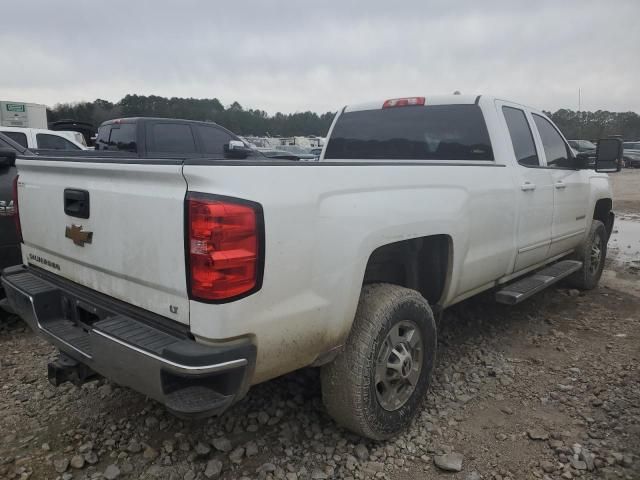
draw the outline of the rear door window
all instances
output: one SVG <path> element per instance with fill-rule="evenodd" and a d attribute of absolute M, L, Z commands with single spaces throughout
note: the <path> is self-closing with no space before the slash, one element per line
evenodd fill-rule
<path fill-rule="evenodd" d="M 516 108 L 504 106 L 502 109 L 509 132 L 514 151 L 515 157 L 519 164 L 526 166 L 539 166 L 539 161 L 532 133 L 524 111 Z"/>
<path fill-rule="evenodd" d="M 1 133 L 5 134 L 5 135 L 21 145 L 26 148 L 28 148 L 28 143 L 26 134 L 22 132 L 6 131 L 2 131 Z"/>
<path fill-rule="evenodd" d="M 38 149 L 49 150 L 80 150 L 80 148 L 65 138 L 55 135 L 39 133 L 36 136 L 37 145 Z"/>
<path fill-rule="evenodd" d="M 136 124 L 130 123 L 123 123 L 116 125 L 112 125 L 109 135 L 108 146 L 108 150 L 114 150 L 132 152 L 137 152 L 137 141 L 136 143 L 137 128 Z"/>
<path fill-rule="evenodd" d="M 156 123 L 147 128 L 148 148 L 149 152 L 157 153 L 178 154 L 192 154 L 197 153 L 196 145 L 193 133 L 190 125 L 186 124 L 164 123 Z"/>
<path fill-rule="evenodd" d="M 228 132 L 220 128 L 213 126 L 199 125 L 196 127 L 200 137 L 200 141 L 203 149 L 204 156 L 220 157 L 224 157 L 224 145 L 229 143 L 230 140 L 237 140 L 237 138 L 233 136 Z"/>
<path fill-rule="evenodd" d="M 493 153 L 483 114 L 477 105 L 434 105 L 399 107 L 349 112 L 341 114 L 334 128 L 325 151 L 325 159 L 390 160 L 493 160 Z"/>
<path fill-rule="evenodd" d="M 541 138 L 545 154 L 547 166 L 554 168 L 570 168 L 570 158 L 568 147 L 559 133 L 553 125 L 545 118 L 537 114 L 533 114 L 533 118 Z"/>

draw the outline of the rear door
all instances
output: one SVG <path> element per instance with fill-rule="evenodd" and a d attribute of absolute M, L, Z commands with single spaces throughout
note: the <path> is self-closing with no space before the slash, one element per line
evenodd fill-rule
<path fill-rule="evenodd" d="M 561 134 L 551 122 L 540 114 L 534 113 L 532 115 L 544 156 L 546 166 L 551 174 L 553 185 L 554 205 L 552 227 L 552 240 L 549 252 L 549 256 L 557 255 L 573 248 L 582 240 L 591 217 L 587 212 L 589 201 L 589 177 L 588 170 L 577 170 L 568 146 Z"/>
<path fill-rule="evenodd" d="M 224 159 L 225 157 L 224 147 L 232 140 L 238 140 L 238 138 L 227 131 L 215 125 L 201 124 L 196 124 L 195 128 L 198 135 L 203 154 L 206 158 L 220 159 Z"/>
<path fill-rule="evenodd" d="M 44 159 L 18 159 L 19 178 L 18 187 L 19 207 L 23 236 L 23 261 L 114 298 L 184 323 L 188 323 L 189 313 L 186 286 L 184 245 L 184 203 L 186 184 L 182 174 L 182 162 L 177 160 L 118 160 L 92 159 L 69 161 L 57 156 L 50 161 Z"/>
<path fill-rule="evenodd" d="M 553 190 L 551 173 L 544 166 L 535 144 L 529 113 L 520 105 L 499 101 L 497 105 L 506 124 L 513 148 L 515 163 L 514 170 L 518 192 L 518 223 L 516 237 L 517 250 L 514 271 L 518 271 L 540 262 L 547 258 L 551 237 L 551 232 L 553 213 Z"/>
<path fill-rule="evenodd" d="M 197 143 L 197 135 L 192 124 L 186 123 L 173 122 L 170 120 L 145 121 L 146 155 L 161 158 L 191 158 L 200 156 L 200 150 Z"/>

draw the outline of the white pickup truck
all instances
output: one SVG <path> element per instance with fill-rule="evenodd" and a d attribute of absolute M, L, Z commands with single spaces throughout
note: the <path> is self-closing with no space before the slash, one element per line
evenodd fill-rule
<path fill-rule="evenodd" d="M 306 366 L 321 366 L 323 397 L 328 411 L 337 421 L 358 434 L 375 439 L 389 438 L 409 424 L 427 390 L 436 352 L 437 319 L 443 309 L 485 290 L 495 289 L 497 301 L 514 304 L 562 278 L 583 289 L 594 288 L 601 275 L 614 216 L 608 175 L 589 169 L 587 159 L 575 157 L 561 133 L 542 112 L 491 96 L 408 97 L 345 107 L 337 114 L 318 163 L 248 158 L 223 154 L 184 158 L 113 158 L 93 156 L 18 158 L 17 204 L 21 228 L 23 265 L 4 270 L 2 281 L 12 308 L 62 353 L 48 368 L 51 382 L 83 381 L 97 373 L 156 399 L 178 415 L 204 416 L 218 414 L 245 395 L 250 386 Z M 606 139 L 599 143 L 596 166 L 599 171 L 618 171 L 622 152 L 620 140 Z M 197 139 L 197 124 L 184 126 L 184 138 Z"/>

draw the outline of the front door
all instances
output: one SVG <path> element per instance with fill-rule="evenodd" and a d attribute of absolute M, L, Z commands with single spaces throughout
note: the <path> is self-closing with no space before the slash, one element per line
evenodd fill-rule
<path fill-rule="evenodd" d="M 589 185 L 588 170 L 575 170 L 575 164 L 566 142 L 550 121 L 534 112 L 532 116 L 544 151 L 545 163 L 551 173 L 554 193 L 554 209 L 552 225 L 552 241 L 548 255 L 553 256 L 563 253 L 576 247 L 584 237 L 587 228 L 591 220 L 591 216 L 587 214 L 589 193 Z"/>
<path fill-rule="evenodd" d="M 513 149 L 516 165 L 514 169 L 519 197 L 519 202 L 516 239 L 517 252 L 513 271 L 518 271 L 547 259 L 551 237 L 553 210 L 553 193 L 552 176 L 550 170 L 543 167 L 540 157 L 537 152 L 531 128 L 529 116 L 521 106 L 504 102 L 498 102 L 498 107 L 501 111 L 509 132 Z"/>

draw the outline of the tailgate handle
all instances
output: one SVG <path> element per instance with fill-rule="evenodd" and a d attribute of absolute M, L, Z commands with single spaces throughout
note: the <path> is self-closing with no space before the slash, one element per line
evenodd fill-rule
<path fill-rule="evenodd" d="M 90 209 L 89 192 L 85 190 L 71 189 L 64 189 L 64 210 L 65 214 L 78 218 L 88 219 L 90 214 Z"/>

